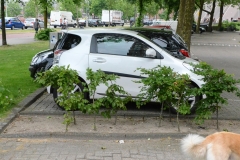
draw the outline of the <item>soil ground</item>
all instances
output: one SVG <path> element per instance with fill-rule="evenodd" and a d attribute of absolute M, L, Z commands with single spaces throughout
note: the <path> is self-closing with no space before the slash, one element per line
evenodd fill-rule
<path fill-rule="evenodd" d="M 128 117 L 118 116 L 116 125 L 114 125 L 115 117 L 113 117 L 110 119 L 106 119 L 102 117 L 96 117 L 96 125 L 97 131 L 94 131 L 94 116 L 84 116 L 76 115 L 76 125 L 72 124 L 68 127 L 68 132 L 71 133 L 134 133 L 179 133 L 176 118 L 172 118 L 170 123 L 169 118 L 165 118 L 162 120 L 161 127 L 159 127 L 159 118 L 153 117 Z M 45 115 L 37 115 L 35 116 L 31 115 L 19 115 L 7 128 L 3 134 L 17 134 L 54 132 L 63 133 L 66 131 L 66 125 L 62 123 L 64 120 L 62 115 L 53 115 L 49 116 Z M 191 119 L 180 119 L 180 133 L 195 133 L 205 135 L 211 134 L 218 131 L 227 131 L 231 132 L 240 133 L 240 121 L 236 120 L 219 120 L 219 129 L 217 129 L 217 120 L 206 120 L 202 125 L 198 125 Z"/>

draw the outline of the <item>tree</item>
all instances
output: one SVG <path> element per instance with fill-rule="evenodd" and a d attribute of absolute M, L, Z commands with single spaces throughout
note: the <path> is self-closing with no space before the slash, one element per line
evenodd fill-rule
<path fill-rule="evenodd" d="M 2 45 L 7 45 L 6 34 L 5 23 L 5 19 L 4 4 L 4 0 L 1 0 L 1 12 L 2 26 Z"/>
<path fill-rule="evenodd" d="M 81 5 L 80 3 L 75 4 L 74 1 L 70 0 L 64 0 L 66 1 L 61 1 L 60 6 L 60 10 L 72 11 L 70 12 L 72 12 L 74 17 L 78 18 L 79 16 L 78 11 L 79 13 L 79 9 Z"/>
<path fill-rule="evenodd" d="M 199 0 L 199 4 L 198 4 L 197 0 L 195 3 L 198 7 L 199 6 L 199 11 L 198 18 L 197 22 L 196 33 L 200 33 L 199 32 L 200 23 L 202 15 L 203 7 L 205 0 Z"/>
<path fill-rule="evenodd" d="M 25 11 L 25 17 L 34 17 L 38 18 L 39 13 L 43 13 L 43 10 L 39 4 L 39 0 L 29 0 L 26 4 L 24 11 Z"/>
<path fill-rule="evenodd" d="M 176 19 L 178 15 L 179 14 L 177 14 L 179 10 L 180 2 L 179 0 L 162 0 L 162 1 L 158 3 L 160 7 L 160 9 L 164 9 L 164 13 L 165 12 L 167 16 L 163 18 L 165 19 L 169 19 L 169 15 L 173 13 L 173 19 Z"/>
<path fill-rule="evenodd" d="M 191 33 L 193 20 L 194 6 L 194 1 L 196 0 L 180 0 L 180 5 L 179 10 L 178 21 L 177 32 L 184 40 L 187 44 L 190 52 Z"/>
<path fill-rule="evenodd" d="M 17 16 L 21 14 L 22 8 L 21 8 L 19 3 L 13 1 L 9 1 L 7 5 L 8 5 L 7 13 L 8 17 L 13 17 Z"/>

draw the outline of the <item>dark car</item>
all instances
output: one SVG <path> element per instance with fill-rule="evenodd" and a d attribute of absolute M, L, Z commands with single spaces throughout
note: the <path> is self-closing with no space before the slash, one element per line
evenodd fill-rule
<path fill-rule="evenodd" d="M 152 28 L 140 27 L 134 27 L 125 29 L 130 30 L 136 31 L 142 34 L 147 37 L 153 41 L 162 48 L 163 48 L 173 53 L 177 56 L 181 55 L 179 56 L 191 57 L 190 52 L 189 54 L 188 48 L 186 44 L 180 36 L 172 31 L 173 30 L 163 29 Z"/>
<path fill-rule="evenodd" d="M 200 34 L 206 31 L 208 27 L 208 25 L 200 25 L 199 30 Z M 192 26 L 192 34 L 196 32 L 197 25 L 194 23 Z"/>
<path fill-rule="evenodd" d="M 89 19 L 88 21 L 88 25 L 89 27 L 93 27 L 104 26 L 104 22 L 103 24 L 102 21 L 97 19 Z"/>
<path fill-rule="evenodd" d="M 38 73 L 41 72 L 43 72 L 51 68 L 53 63 L 54 54 L 53 53 L 53 49 L 48 49 L 50 50 L 45 50 L 38 53 L 33 57 L 29 67 L 30 75 L 31 77 L 35 79 L 36 78 Z"/>

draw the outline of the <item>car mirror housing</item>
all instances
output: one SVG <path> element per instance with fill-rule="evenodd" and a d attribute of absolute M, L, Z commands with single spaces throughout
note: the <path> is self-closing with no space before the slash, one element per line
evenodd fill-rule
<path fill-rule="evenodd" d="M 152 58 L 156 57 L 156 51 L 154 49 L 150 48 L 149 47 L 146 51 L 146 57 L 151 57 Z"/>

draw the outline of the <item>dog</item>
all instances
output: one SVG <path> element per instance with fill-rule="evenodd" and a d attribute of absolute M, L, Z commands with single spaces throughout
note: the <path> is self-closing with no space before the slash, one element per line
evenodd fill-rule
<path fill-rule="evenodd" d="M 185 137 L 181 140 L 181 148 L 184 153 L 189 156 L 195 159 L 217 160 L 240 160 L 240 134 L 233 133 L 229 132 L 217 132 L 215 133 L 210 135 L 205 138 L 196 134 L 190 134 Z"/>

